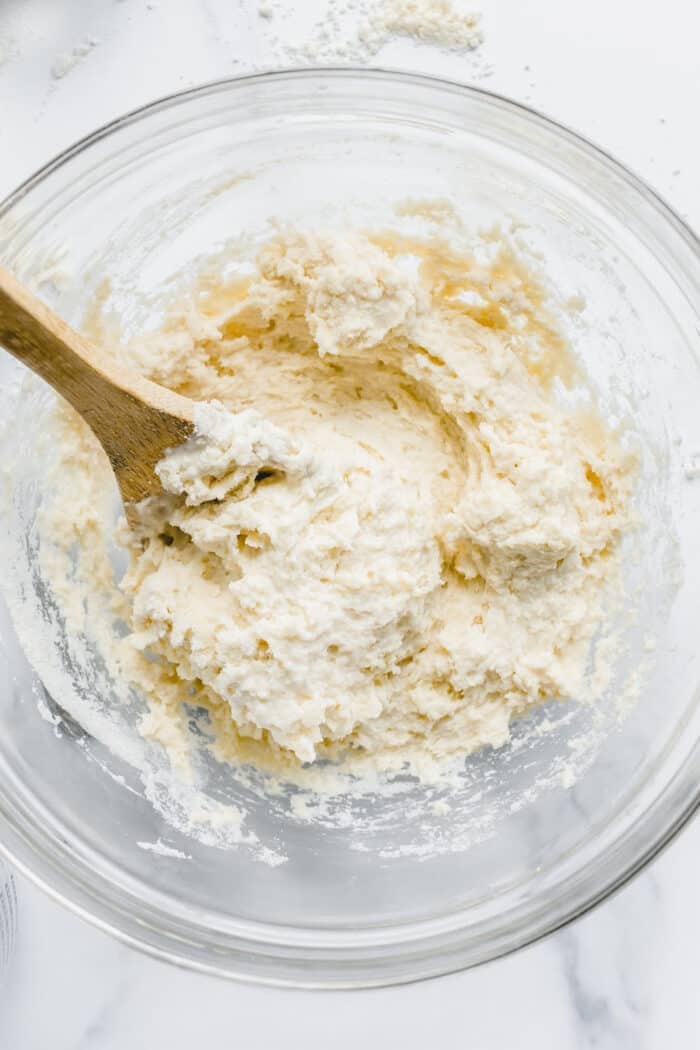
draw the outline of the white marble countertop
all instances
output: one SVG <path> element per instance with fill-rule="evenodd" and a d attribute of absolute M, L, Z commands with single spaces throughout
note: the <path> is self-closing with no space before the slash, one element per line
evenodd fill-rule
<path fill-rule="evenodd" d="M 699 869 L 700 825 L 696 820 L 654 865 L 624 890 L 568 929 L 519 954 L 467 973 L 404 988 L 355 993 L 313 993 L 274 990 L 226 983 L 180 971 L 139 955 L 70 915 L 23 879 L 18 880 L 20 911 L 17 953 L 0 995 L 0 1050 L 179 1050 L 197 1045 L 217 1050 L 324 1047 L 453 1045 L 475 1050 L 689 1050 L 700 1045 L 700 937 Z M 486 38 L 478 61 L 403 42 L 385 47 L 375 62 L 469 80 L 529 103 L 591 137 L 642 174 L 694 225 L 700 228 L 700 151 L 698 128 L 700 8 L 686 0 L 592 0 L 574 5 L 550 0 L 474 0 L 483 9 Z M 185 86 L 271 64 L 269 20 L 259 17 L 255 0 L 0 0 L 0 196 L 73 140 L 128 109 Z M 297 8 L 321 8 L 312 0 L 297 0 Z"/>

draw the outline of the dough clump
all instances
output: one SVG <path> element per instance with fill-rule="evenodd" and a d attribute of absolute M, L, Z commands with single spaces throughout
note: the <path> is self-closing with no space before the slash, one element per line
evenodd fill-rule
<path fill-rule="evenodd" d="M 121 584 L 130 633 L 123 643 L 145 657 L 133 674 L 152 704 L 148 732 L 157 737 L 184 704 L 207 708 L 220 755 L 233 758 L 250 741 L 264 754 L 294 763 L 359 754 L 386 768 L 437 760 L 508 740 L 510 719 L 552 697 L 585 697 L 590 649 L 618 573 L 616 553 L 628 521 L 635 460 L 590 408 L 574 408 L 561 393 L 577 381 L 575 364 L 546 306 L 541 285 L 506 247 L 485 264 L 436 244 L 410 244 L 397 238 L 290 232 L 260 250 L 255 275 L 227 282 L 205 277 L 188 306 L 171 316 L 162 330 L 127 347 L 128 362 L 153 379 L 198 400 L 195 436 L 164 459 L 158 469 L 166 496 L 142 508 L 143 525 L 130 544 L 130 566 Z"/>

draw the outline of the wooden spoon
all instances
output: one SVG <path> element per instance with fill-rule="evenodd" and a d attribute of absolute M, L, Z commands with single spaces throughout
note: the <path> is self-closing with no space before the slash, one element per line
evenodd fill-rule
<path fill-rule="evenodd" d="M 25 288 L 6 270 L 0 267 L 0 344 L 47 382 L 72 405 L 89 425 L 105 450 L 114 471 L 129 521 L 134 523 L 133 504 L 162 490 L 154 468 L 167 450 L 184 442 L 193 432 L 193 402 L 105 359 L 99 349 L 64 322 Z"/>

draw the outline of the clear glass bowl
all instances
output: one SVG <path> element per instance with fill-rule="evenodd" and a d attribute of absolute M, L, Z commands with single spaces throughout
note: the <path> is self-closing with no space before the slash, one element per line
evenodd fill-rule
<path fill-rule="evenodd" d="M 14 951 L 16 932 L 17 899 L 14 881 L 11 874 L 2 862 L 0 862 L 0 985 L 8 967 Z"/>
<path fill-rule="evenodd" d="M 50 398 L 43 389 L 18 390 L 19 365 L 1 360 L 6 426 L 0 451 L 6 482 L 3 539 L 7 602 L 0 610 L 0 662 L 6 686 L 0 697 L 0 841 L 19 868 L 76 912 L 154 955 L 205 971 L 272 983 L 340 987 L 395 983 L 452 971 L 501 955 L 554 930 L 609 894 L 645 864 L 687 820 L 698 802 L 698 660 L 700 476 L 700 258 L 696 238 L 655 194 L 603 152 L 537 114 L 489 93 L 428 78 L 380 71 L 307 70 L 223 81 L 158 102 L 103 128 L 43 168 L 0 207 L 0 261 L 34 284 L 64 316 L 77 322 L 106 275 L 130 326 L 147 322 L 132 291 L 154 290 L 180 277 L 190 261 L 242 233 L 253 243 L 269 234 L 275 220 L 377 226 L 405 198 L 447 198 L 467 226 L 523 222 L 519 236 L 542 254 L 559 294 L 584 296 L 586 306 L 569 330 L 608 416 L 631 420 L 642 442 L 641 526 L 628 541 L 625 576 L 640 615 L 624 624 L 625 653 L 601 708 L 552 703 L 516 725 L 511 745 L 471 757 L 446 811 L 434 789 L 409 784 L 397 799 L 361 798 L 356 806 L 373 808 L 371 824 L 305 822 L 287 799 L 246 798 L 249 830 L 287 863 L 263 865 L 246 846 L 225 850 L 170 826 L 145 796 L 139 772 L 101 743 L 99 724 L 81 726 L 52 699 L 60 679 L 73 674 L 59 634 L 45 634 L 48 603 L 37 567 L 35 515 L 42 492 L 45 424 Z M 641 696 L 624 720 L 619 717 L 624 677 L 637 670 Z M 391 224 L 412 231 L 417 220 L 403 211 Z M 234 799 L 244 790 L 223 780 L 218 789 Z M 97 678 L 82 686 L 103 700 Z M 31 666 L 40 655 L 42 681 Z"/>

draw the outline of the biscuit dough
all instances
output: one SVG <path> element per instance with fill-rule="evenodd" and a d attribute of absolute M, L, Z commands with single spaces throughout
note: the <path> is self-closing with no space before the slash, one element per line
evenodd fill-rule
<path fill-rule="evenodd" d="M 168 499 L 143 508 L 144 527 L 130 546 L 130 564 L 121 586 L 127 599 L 128 645 L 174 669 L 167 692 L 141 675 L 153 712 L 146 730 L 157 736 L 184 699 L 210 710 L 220 753 L 234 754 L 242 741 L 259 741 L 260 749 L 306 763 L 352 751 L 392 764 L 420 753 L 437 758 L 507 741 L 510 719 L 547 698 L 584 695 L 588 659 L 621 532 L 627 524 L 634 461 L 590 411 L 568 407 L 555 395 L 558 380 L 574 381 L 573 362 L 544 307 L 542 291 L 506 250 L 487 272 L 439 247 L 409 246 L 388 238 L 290 233 L 260 251 L 255 277 L 222 288 L 205 281 L 189 309 L 170 320 L 163 332 L 131 344 L 127 356 L 149 376 L 199 400 L 195 437 L 158 467 Z"/>
<path fill-rule="evenodd" d="M 151 711 L 143 730 L 173 748 L 184 746 L 187 705 L 206 708 L 218 756 L 295 765 L 354 754 L 385 768 L 412 767 L 508 740 L 510 719 L 551 697 L 588 697 L 588 657 L 617 573 L 616 555 L 634 481 L 634 459 L 590 407 L 572 407 L 561 391 L 583 382 L 549 312 L 543 288 L 506 246 L 485 265 L 438 244 L 411 244 L 396 237 L 288 232 L 260 250 L 254 276 L 228 281 L 205 276 L 187 304 L 175 310 L 160 332 L 139 338 L 123 351 L 127 362 L 151 378 L 198 400 L 196 435 L 158 467 L 166 497 L 142 506 L 143 527 L 129 539 L 129 567 L 121 583 L 128 634 L 120 643 L 122 671 L 146 693 Z M 94 439 L 79 425 L 82 446 Z"/>

